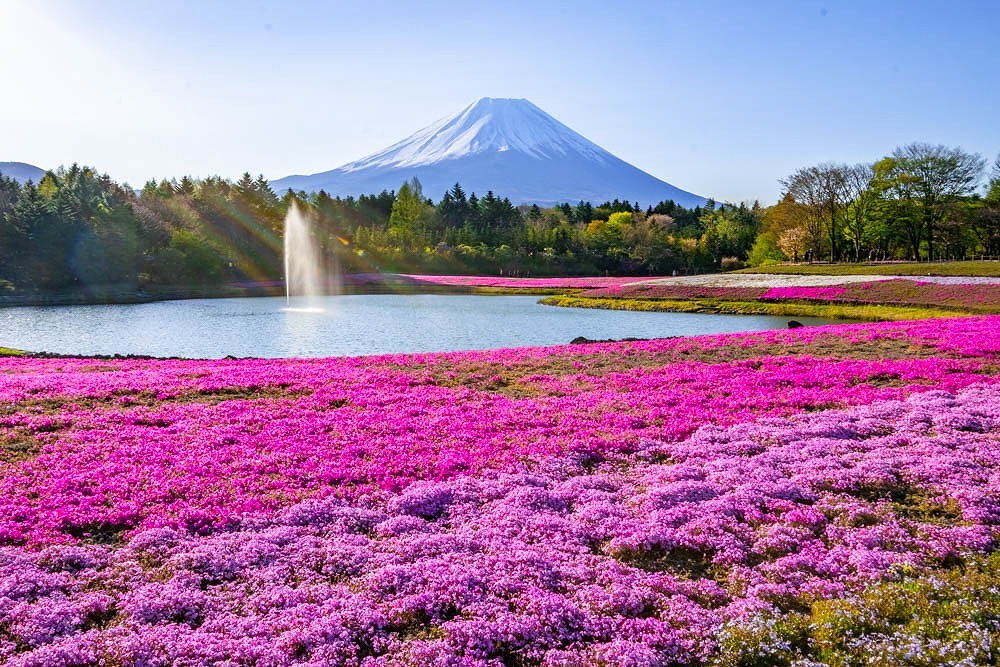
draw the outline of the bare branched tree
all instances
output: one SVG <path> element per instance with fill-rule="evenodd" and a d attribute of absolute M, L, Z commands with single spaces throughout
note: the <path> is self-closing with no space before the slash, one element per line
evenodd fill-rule
<path fill-rule="evenodd" d="M 819 165 L 799 169 L 789 177 L 780 181 L 785 190 L 783 194 L 808 207 L 812 220 L 810 224 L 823 229 L 828 240 L 831 261 L 837 261 L 840 257 L 841 222 L 846 208 L 851 201 L 847 180 L 847 173 L 850 169 L 846 164 L 824 163 Z"/>
<path fill-rule="evenodd" d="M 863 249 L 865 245 L 873 212 L 877 198 L 871 187 L 874 176 L 874 166 L 870 163 L 860 163 L 844 168 L 844 198 L 848 203 L 845 209 L 844 236 L 850 246 L 850 252 L 854 261 L 860 261 Z"/>

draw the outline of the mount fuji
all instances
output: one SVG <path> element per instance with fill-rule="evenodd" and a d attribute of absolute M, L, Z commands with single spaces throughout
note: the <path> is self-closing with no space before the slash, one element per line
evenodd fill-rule
<path fill-rule="evenodd" d="M 669 199 L 689 208 L 705 204 L 705 198 L 680 189 L 629 164 L 575 132 L 527 100 L 482 98 L 453 116 L 438 121 L 386 149 L 333 170 L 310 175 L 291 175 L 271 183 L 277 192 L 287 190 L 315 192 L 321 189 L 334 196 L 352 196 L 397 190 L 402 183 L 416 177 L 421 182 L 424 195 L 437 201 L 456 183 L 481 196 L 489 190 L 518 204 L 531 203 L 546 205 L 587 201 L 597 204 L 614 199 L 636 201 L 645 207 Z"/>

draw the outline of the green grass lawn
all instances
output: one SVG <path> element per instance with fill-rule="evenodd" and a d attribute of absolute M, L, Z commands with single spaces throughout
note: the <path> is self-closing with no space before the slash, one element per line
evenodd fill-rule
<path fill-rule="evenodd" d="M 850 263 L 836 264 L 817 263 L 809 264 L 779 264 L 763 266 L 738 271 L 734 273 L 796 274 L 807 275 L 871 275 L 940 276 L 971 276 L 1000 277 L 1000 261 L 953 261 L 949 262 L 920 263 L 916 262 L 886 263 L 873 264 L 869 263 L 854 264 Z"/>

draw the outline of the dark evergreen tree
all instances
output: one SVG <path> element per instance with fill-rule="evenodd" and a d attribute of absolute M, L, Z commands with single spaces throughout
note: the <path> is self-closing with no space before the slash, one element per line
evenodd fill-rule
<path fill-rule="evenodd" d="M 457 229 L 462 227 L 465 223 L 469 214 L 469 204 L 466 198 L 465 193 L 457 182 L 454 187 L 445 193 L 437 208 L 436 212 L 443 228 Z"/>
<path fill-rule="evenodd" d="M 188 176 L 182 177 L 177 186 L 177 194 L 189 197 L 193 195 L 196 189 L 195 182 Z"/>

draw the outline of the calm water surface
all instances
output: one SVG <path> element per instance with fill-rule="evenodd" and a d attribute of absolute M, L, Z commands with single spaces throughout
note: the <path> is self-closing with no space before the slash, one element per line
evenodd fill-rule
<path fill-rule="evenodd" d="M 537 296 L 395 295 L 346 295 L 321 298 L 319 312 L 288 311 L 285 298 L 210 299 L 159 302 L 146 304 L 0 308 L 0 346 L 68 354 L 134 354 L 207 358 L 236 357 L 309 357 L 462 350 L 564 344 L 581 335 L 590 339 L 650 338 L 786 328 L 789 317 L 628 312 L 539 306 Z M 809 325 L 828 322 L 813 318 L 795 318 Z"/>

